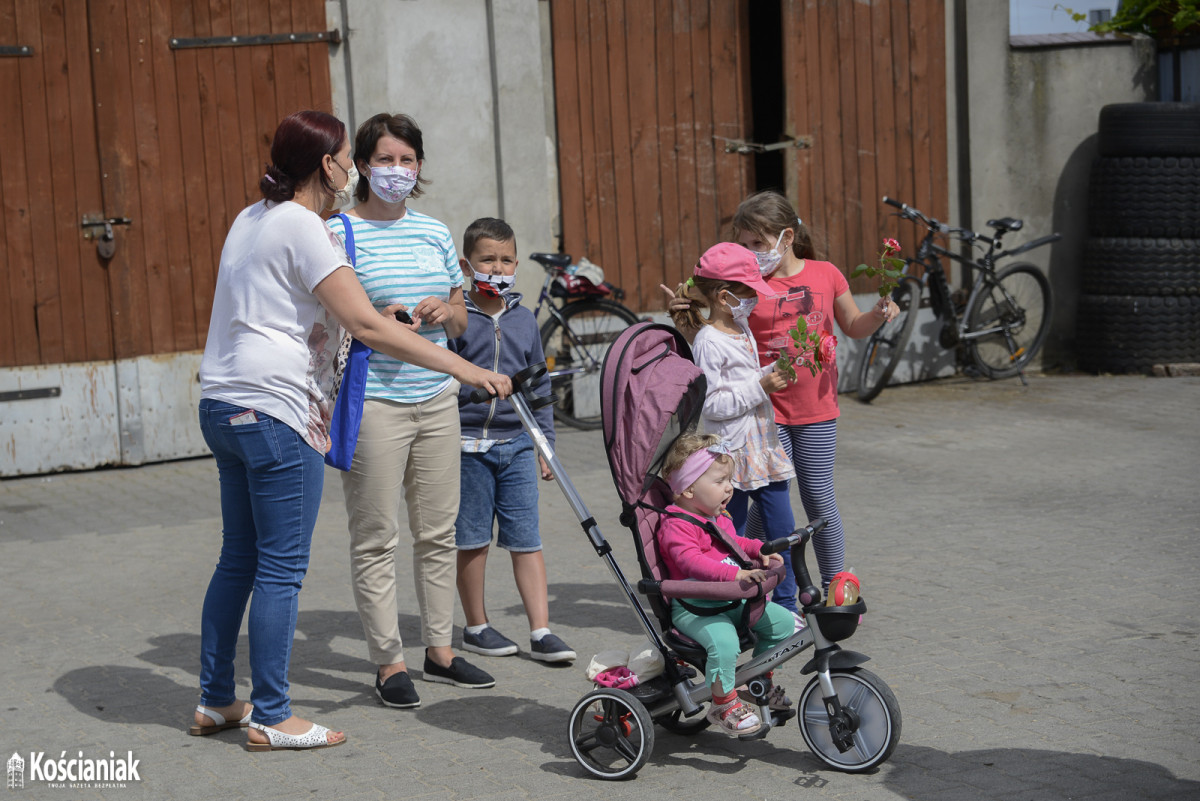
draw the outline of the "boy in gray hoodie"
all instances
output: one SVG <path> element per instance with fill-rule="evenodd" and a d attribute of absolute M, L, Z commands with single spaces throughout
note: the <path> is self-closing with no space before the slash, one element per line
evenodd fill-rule
<path fill-rule="evenodd" d="M 489 625 L 484 598 L 486 563 L 494 522 L 498 524 L 497 544 L 510 552 L 515 580 L 530 626 L 530 657 L 543 662 L 571 662 L 577 654 L 549 629 L 547 580 L 538 523 L 537 472 L 545 481 L 553 478 L 510 404 L 495 398 L 487 403 L 470 403 L 471 387 L 463 387 L 459 396 L 462 444 L 461 465 L 462 497 L 456 523 L 457 585 L 466 618 L 462 649 L 487 656 L 516 655 L 519 646 Z M 517 262 L 515 234 L 508 224 L 497 218 L 481 218 L 465 230 L 460 267 L 472 286 L 466 297 L 469 324 L 463 335 L 450 341 L 449 348 L 474 364 L 508 375 L 544 360 L 538 326 L 532 312 L 520 305 L 521 295 L 513 291 Z M 535 418 L 552 446 L 554 442 L 553 414 L 550 405 L 535 411 Z M 549 380 L 543 377 L 538 394 L 549 394 Z"/>

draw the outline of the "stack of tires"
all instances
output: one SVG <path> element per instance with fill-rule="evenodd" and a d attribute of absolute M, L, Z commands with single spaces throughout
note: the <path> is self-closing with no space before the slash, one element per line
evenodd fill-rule
<path fill-rule="evenodd" d="M 1077 344 L 1080 368 L 1093 372 L 1149 373 L 1154 365 L 1200 362 L 1200 103 L 1130 103 L 1104 106 L 1099 116 L 1099 155 L 1091 170 L 1088 201 L 1088 234 L 1081 268 L 1082 290 L 1078 309 Z"/>

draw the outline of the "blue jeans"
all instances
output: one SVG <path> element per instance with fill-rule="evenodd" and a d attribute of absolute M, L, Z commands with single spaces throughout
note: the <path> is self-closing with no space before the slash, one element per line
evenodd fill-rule
<path fill-rule="evenodd" d="M 253 721 L 272 726 L 291 717 L 288 670 L 297 614 L 299 591 L 308 566 L 311 540 L 320 504 L 324 475 L 323 457 L 286 424 L 257 411 L 257 422 L 234 426 L 228 420 L 249 410 L 220 401 L 202 398 L 198 409 L 202 433 L 216 460 L 219 475 L 223 530 L 221 552 L 204 600 L 201 625 L 201 703 L 212 708 L 235 702 L 234 662 L 239 630 L 249 600 L 249 657 L 252 685 Z"/>
<path fill-rule="evenodd" d="M 526 431 L 511 440 L 493 444 L 487 452 L 461 453 L 461 497 L 455 532 L 457 547 L 462 550 L 482 548 L 490 544 L 494 519 L 498 524 L 497 545 L 514 553 L 536 552 L 542 549 L 539 531 L 538 508 L 538 464 L 532 441 Z"/>
<path fill-rule="evenodd" d="M 787 536 L 792 533 L 795 526 L 789 496 L 789 481 L 777 481 L 751 491 L 735 490 L 727 508 L 739 536 L 746 536 L 747 510 L 749 498 L 755 498 L 755 508 L 760 510 L 766 523 L 764 537 L 767 541 Z M 798 612 L 797 601 L 798 589 L 791 561 L 790 548 L 781 552 L 786 570 L 785 576 L 772 593 L 772 601 L 793 613 Z"/>

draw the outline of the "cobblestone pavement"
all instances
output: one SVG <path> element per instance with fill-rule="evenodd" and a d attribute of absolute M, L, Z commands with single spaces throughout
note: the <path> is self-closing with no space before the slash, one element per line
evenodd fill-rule
<path fill-rule="evenodd" d="M 571 756 L 565 734 L 568 711 L 589 687 L 582 669 L 591 653 L 639 641 L 637 623 L 554 485 L 541 486 L 553 628 L 581 654 L 575 667 L 554 668 L 520 657 L 476 659 L 499 679 L 494 690 L 473 691 L 419 681 L 420 709 L 395 711 L 377 704 L 348 580 L 348 554 L 340 482 L 331 470 L 301 605 L 291 675 L 296 712 L 349 733 L 348 745 L 316 753 L 247 753 L 240 731 L 193 739 L 184 732 L 197 696 L 199 606 L 217 553 L 220 530 L 215 469 L 209 459 L 0 481 L 0 603 L 4 618 L 0 663 L 0 754 L 50 759 L 134 754 L 140 779 L 118 787 L 53 787 L 29 777 L 12 798 L 256 798 L 314 796 L 348 799 L 730 799 L 734 798 L 1103 800 L 1200 798 L 1200 582 L 1200 481 L 1200 378 L 1030 376 L 1030 384 L 953 379 L 888 390 L 870 407 L 843 396 L 837 482 L 848 535 L 848 562 L 861 577 L 870 612 L 851 643 L 895 692 L 903 712 L 903 737 L 892 759 L 872 774 L 847 775 L 827 770 L 808 752 L 794 723 L 760 741 L 743 744 L 710 731 L 686 739 L 658 728 L 655 752 L 635 780 L 609 784 L 586 778 Z M 597 432 L 562 430 L 558 453 L 630 576 L 638 572 Z M 521 642 L 526 625 L 506 556 L 493 553 L 488 574 L 490 609 L 496 627 Z M 421 662 L 416 604 L 404 591 L 399 615 L 415 674 Z M 797 697 L 805 680 L 795 659 L 776 676 Z M 401 549 L 400 587 L 412 587 L 409 551 Z M 248 693 L 244 640 L 238 674 Z"/>

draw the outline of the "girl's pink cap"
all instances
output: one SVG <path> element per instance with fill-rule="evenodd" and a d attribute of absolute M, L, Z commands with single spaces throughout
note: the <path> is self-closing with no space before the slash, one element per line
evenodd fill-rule
<path fill-rule="evenodd" d="M 756 257 L 753 252 L 739 244 L 730 242 L 722 242 L 708 249 L 701 257 L 694 269 L 694 275 L 698 277 L 741 283 L 752 288 L 761 295 L 768 297 L 777 295 L 766 283 L 761 276 Z"/>

